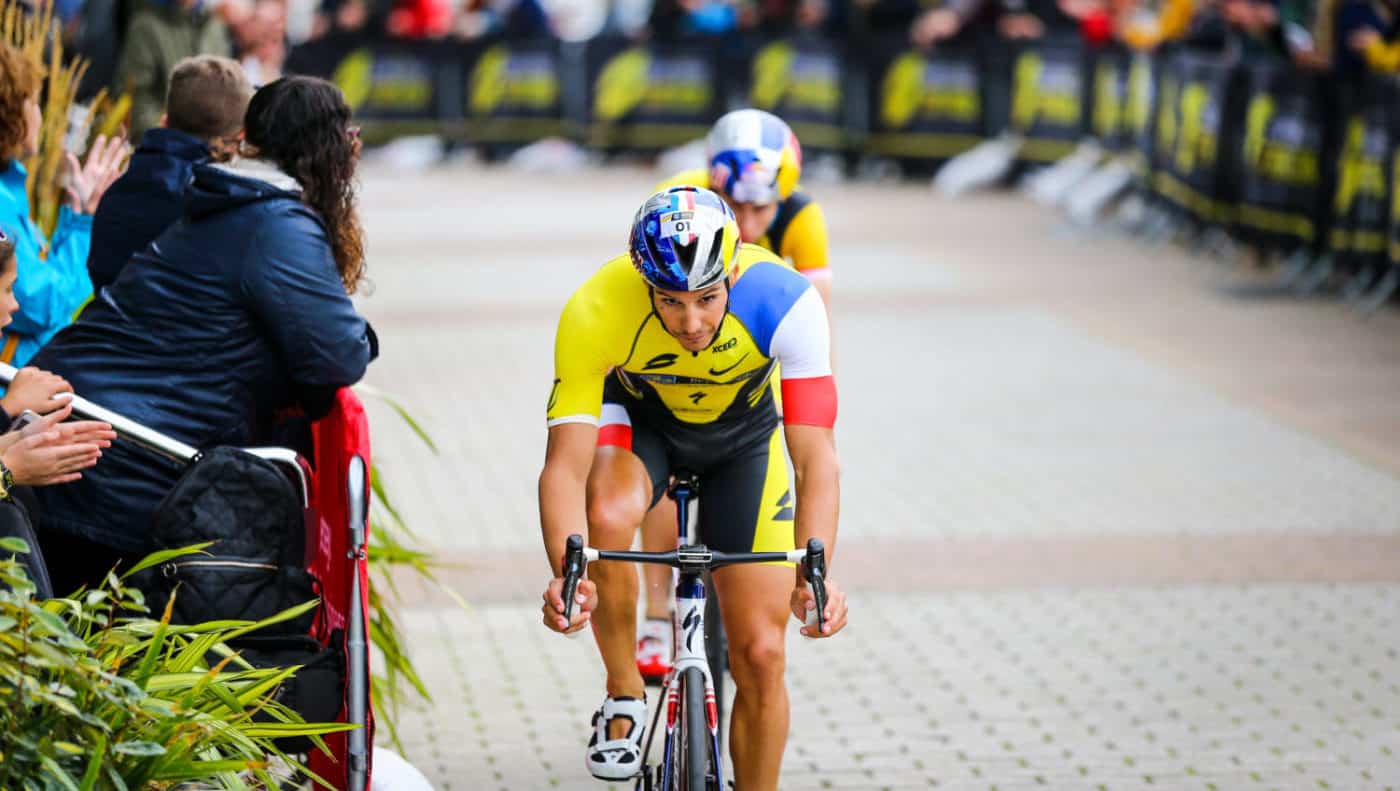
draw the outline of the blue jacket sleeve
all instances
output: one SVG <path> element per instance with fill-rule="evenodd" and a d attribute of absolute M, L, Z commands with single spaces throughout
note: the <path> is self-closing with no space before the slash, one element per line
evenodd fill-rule
<path fill-rule="evenodd" d="M 57 226 L 45 261 L 21 260 L 14 290 L 19 305 L 9 329 L 25 335 L 38 336 L 53 332 L 69 324 L 77 311 L 89 298 L 92 291 L 86 265 L 91 242 L 92 216 L 74 213 L 66 206 L 61 208 Z"/>
<path fill-rule="evenodd" d="M 374 354 L 373 334 L 367 322 L 357 313 L 341 282 L 324 227 L 303 207 L 279 211 L 261 230 L 254 245 L 256 259 L 243 269 L 241 288 L 270 334 L 296 389 L 337 388 L 354 384 L 363 376 Z"/>

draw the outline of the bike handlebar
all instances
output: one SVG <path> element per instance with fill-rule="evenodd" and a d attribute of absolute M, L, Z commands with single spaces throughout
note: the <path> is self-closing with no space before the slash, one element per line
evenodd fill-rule
<path fill-rule="evenodd" d="M 826 565 L 823 542 L 816 538 L 809 539 L 806 549 L 795 549 L 783 552 L 733 553 L 711 550 L 701 546 L 682 547 L 666 552 L 644 552 L 600 550 L 585 546 L 581 535 L 573 534 L 568 537 L 561 572 L 564 582 L 562 592 L 565 622 L 570 622 L 577 588 L 588 563 L 600 560 L 623 561 L 666 565 L 678 568 L 700 568 L 713 569 L 731 565 L 770 562 L 789 562 L 802 564 L 804 578 L 812 587 L 816 605 L 818 634 L 823 630 L 825 622 L 824 611 L 827 599 L 825 583 Z"/>

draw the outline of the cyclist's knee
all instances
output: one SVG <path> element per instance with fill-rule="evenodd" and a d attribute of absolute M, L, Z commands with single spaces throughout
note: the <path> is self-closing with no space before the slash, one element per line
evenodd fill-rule
<path fill-rule="evenodd" d="M 782 632 L 770 635 L 766 634 L 740 644 L 731 643 L 730 649 L 731 671 L 742 686 L 755 688 L 759 691 L 775 687 L 781 687 L 785 671 L 785 649 Z"/>
<path fill-rule="evenodd" d="M 613 549 L 624 549 L 630 547 L 633 537 L 645 514 L 645 502 L 630 493 L 591 493 L 587 506 L 587 519 L 590 531 L 589 543 L 595 547 Z"/>

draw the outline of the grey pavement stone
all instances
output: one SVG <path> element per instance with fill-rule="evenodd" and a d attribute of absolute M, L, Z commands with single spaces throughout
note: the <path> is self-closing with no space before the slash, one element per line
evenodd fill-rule
<path fill-rule="evenodd" d="M 843 526 L 836 570 L 850 569 L 853 624 L 833 642 L 789 641 L 794 726 L 782 788 L 909 789 L 1389 788 L 1400 782 L 1400 702 L 1395 539 L 1400 536 L 1400 468 L 1376 462 L 1396 458 L 1392 348 L 1307 307 L 1272 308 L 1281 325 L 1262 324 L 1236 305 L 1222 306 L 1178 274 L 1179 258 L 1147 269 L 1129 244 L 1054 241 L 1013 198 L 932 205 L 923 191 L 831 187 L 825 196 L 835 242 L 837 363 L 842 389 Z M 380 331 L 383 353 L 367 379 L 405 404 L 440 447 L 431 455 L 382 402 L 370 401 L 377 467 L 410 527 L 457 567 L 443 577 L 473 587 L 464 613 L 416 582 L 405 587 L 405 626 L 435 703 L 400 717 L 406 754 L 444 789 L 607 789 L 583 774 L 581 754 L 589 716 L 602 694 L 600 667 L 590 638 L 563 640 L 541 628 L 535 602 L 545 576 L 535 505 L 554 323 L 565 296 L 598 264 L 620 251 L 630 216 L 656 175 L 624 170 L 530 181 L 492 170 L 454 170 L 403 178 L 368 172 L 364 200 L 375 292 L 359 302 Z M 1378 416 L 1368 431 L 1316 404 Z M 1263 350 L 1302 355 L 1295 376 Z"/>

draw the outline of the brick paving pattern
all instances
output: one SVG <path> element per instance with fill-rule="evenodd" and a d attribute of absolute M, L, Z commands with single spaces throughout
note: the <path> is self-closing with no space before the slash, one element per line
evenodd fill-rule
<path fill-rule="evenodd" d="M 844 514 L 834 573 L 852 592 L 852 626 L 834 641 L 789 640 L 793 725 L 783 789 L 1400 789 L 1400 428 L 1400 319 L 1390 314 L 1365 323 L 1330 304 L 1230 299 L 1227 288 L 1256 277 L 1120 238 L 1064 233 L 1054 217 L 1008 194 L 944 204 L 920 186 L 812 185 L 827 207 L 833 241 Z M 371 402 L 378 466 L 407 522 L 444 563 L 441 576 L 471 603 L 465 612 L 439 593 L 406 580 L 404 614 L 412 649 L 436 702 L 402 716 L 405 752 L 441 789 L 603 789 L 581 767 L 589 715 L 602 695 L 601 667 L 590 639 L 562 639 L 539 626 L 536 600 L 546 578 L 534 500 L 554 323 L 563 298 L 598 264 L 621 251 L 630 217 L 657 174 L 625 169 L 546 178 L 460 165 L 408 177 L 369 167 L 364 195 L 375 292 L 361 303 L 382 337 L 382 355 L 368 381 L 405 403 L 440 445 L 432 455 L 383 404 Z"/>

